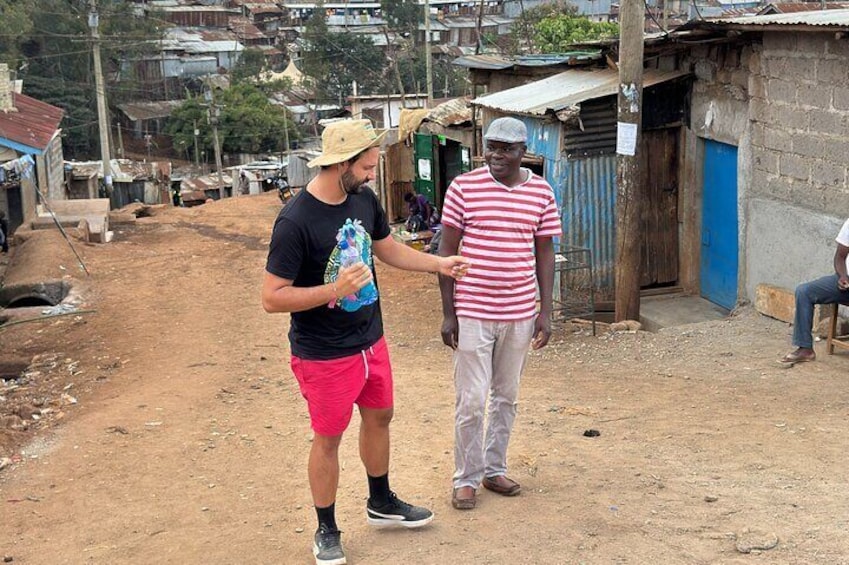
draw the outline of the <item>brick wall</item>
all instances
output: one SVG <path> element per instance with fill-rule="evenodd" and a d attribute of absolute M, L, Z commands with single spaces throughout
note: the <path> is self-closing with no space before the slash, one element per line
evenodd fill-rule
<path fill-rule="evenodd" d="M 836 39 L 832 33 L 805 33 L 765 32 L 762 50 L 751 63 L 748 89 L 751 95 L 749 114 L 751 131 L 752 165 L 750 196 L 782 201 L 814 211 L 845 216 L 849 207 L 849 63 L 849 41 Z"/>

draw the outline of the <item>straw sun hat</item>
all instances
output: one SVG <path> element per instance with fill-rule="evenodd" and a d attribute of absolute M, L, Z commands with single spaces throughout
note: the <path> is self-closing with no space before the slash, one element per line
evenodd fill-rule
<path fill-rule="evenodd" d="M 329 124 L 322 133 L 322 154 L 307 163 L 308 167 L 327 166 L 347 161 L 367 149 L 379 145 L 386 132 L 378 135 L 368 119 L 359 120 L 345 120 Z"/>

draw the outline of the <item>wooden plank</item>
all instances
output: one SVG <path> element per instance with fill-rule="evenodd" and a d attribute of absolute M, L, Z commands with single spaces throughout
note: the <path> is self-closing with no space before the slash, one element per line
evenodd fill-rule
<path fill-rule="evenodd" d="M 773 318 L 789 323 L 793 321 L 795 310 L 795 297 L 793 291 L 784 288 L 762 283 L 757 285 L 755 297 L 755 309 L 760 313 Z"/>

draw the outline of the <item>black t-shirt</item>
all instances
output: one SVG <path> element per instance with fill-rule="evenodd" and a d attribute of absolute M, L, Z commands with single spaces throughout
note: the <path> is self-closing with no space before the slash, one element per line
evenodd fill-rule
<path fill-rule="evenodd" d="M 280 212 L 274 226 L 266 267 L 267 272 L 282 278 L 293 280 L 296 287 L 309 287 L 322 285 L 335 280 L 340 264 L 354 253 L 354 260 L 363 259 L 374 270 L 372 255 L 372 242 L 381 240 L 389 236 L 390 230 L 385 213 L 370 188 L 365 187 L 360 194 L 350 194 L 343 203 L 336 205 L 323 203 L 305 190 L 296 195 Z M 376 276 L 373 284 L 365 287 L 356 294 L 331 304 L 325 304 L 309 310 L 292 313 L 289 337 L 293 355 L 305 359 L 333 359 L 354 354 L 368 348 L 382 337 L 383 330 Z"/>

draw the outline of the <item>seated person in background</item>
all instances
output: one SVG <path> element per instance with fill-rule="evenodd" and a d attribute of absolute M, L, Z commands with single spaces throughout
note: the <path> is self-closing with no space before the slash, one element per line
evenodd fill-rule
<path fill-rule="evenodd" d="M 407 231 L 414 232 L 422 231 L 430 229 L 434 224 L 438 223 L 439 219 L 438 213 L 435 208 L 429 202 L 426 196 L 409 192 L 404 195 L 404 199 L 408 206 L 409 215 L 406 224 Z"/>
<path fill-rule="evenodd" d="M 849 268 L 849 219 L 847 219 L 836 238 L 837 246 L 834 256 L 833 262 L 835 273 L 800 285 L 795 290 L 795 311 L 792 344 L 798 348 L 785 356 L 781 362 L 792 364 L 807 361 L 813 361 L 816 357 L 813 347 L 812 326 L 813 322 L 814 306 L 818 304 L 849 304 L 849 277 L 846 272 Z"/>

